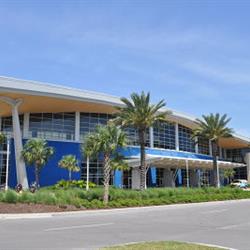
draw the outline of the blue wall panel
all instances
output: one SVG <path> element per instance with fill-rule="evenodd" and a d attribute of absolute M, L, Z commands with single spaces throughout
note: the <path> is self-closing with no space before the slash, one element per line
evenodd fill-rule
<path fill-rule="evenodd" d="M 156 168 L 155 167 L 151 167 L 149 168 L 150 180 L 150 185 L 151 187 L 155 187 L 156 185 L 157 180 L 155 179 L 157 178 L 156 173 Z"/>
<path fill-rule="evenodd" d="M 40 176 L 40 186 L 46 186 L 55 184 L 58 181 L 62 179 L 68 180 L 68 171 L 64 169 L 58 167 L 58 162 L 64 155 L 71 154 L 76 155 L 80 166 L 81 162 L 81 157 L 82 159 L 81 152 L 80 143 L 51 141 L 48 141 L 48 146 L 52 146 L 55 150 L 55 154 L 51 157 L 47 165 L 42 168 Z M 17 183 L 16 180 L 16 174 L 15 157 L 13 141 L 12 140 L 11 151 L 10 164 L 9 187 L 15 187 Z M 34 166 L 27 166 L 27 173 L 29 185 L 35 181 Z M 72 179 L 80 179 L 81 173 L 77 172 L 78 173 L 72 173 Z"/>
<path fill-rule="evenodd" d="M 118 188 L 122 188 L 122 171 L 120 170 L 115 170 L 114 177 L 114 186 Z"/>
<path fill-rule="evenodd" d="M 17 183 L 16 180 L 17 176 L 16 178 L 16 169 L 14 147 L 14 141 L 12 138 L 10 146 L 10 150 L 11 154 L 10 152 L 9 165 L 9 172 L 8 185 L 11 187 L 15 187 Z"/>

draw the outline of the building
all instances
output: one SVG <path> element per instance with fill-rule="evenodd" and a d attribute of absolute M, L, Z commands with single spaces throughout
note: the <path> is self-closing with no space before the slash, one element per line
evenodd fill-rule
<path fill-rule="evenodd" d="M 81 163 L 81 172 L 72 174 L 74 179 L 86 178 L 86 163 L 81 151 L 81 145 L 85 135 L 94 129 L 97 124 L 105 124 L 115 113 L 115 106 L 122 104 L 119 98 L 105 94 L 75 89 L 54 85 L 5 77 L 0 77 L 0 128 L 10 139 L 10 147 L 8 151 L 6 144 L 1 145 L 0 158 L 0 184 L 4 185 L 7 178 L 9 186 L 14 187 L 17 183 L 21 183 L 25 186 L 34 181 L 34 168 L 26 167 L 20 155 L 23 143 L 30 138 L 43 138 L 47 140 L 49 145 L 55 148 L 55 154 L 41 172 L 41 186 L 51 185 L 62 179 L 68 179 L 67 171 L 58 167 L 58 162 L 64 154 L 75 154 Z M 172 110 L 172 114 L 168 116 L 168 122 L 158 123 L 147 131 L 147 161 L 149 168 L 147 175 L 148 186 L 205 186 L 211 183 L 210 177 L 212 166 L 211 147 L 210 142 L 197 137 L 195 141 L 191 139 L 192 129 L 197 126 L 195 118 Z M 232 138 L 221 139 L 219 143 L 219 156 L 220 180 L 223 185 L 223 169 L 232 168 L 236 170 L 235 178 L 241 178 L 250 180 L 250 154 L 248 150 L 250 139 L 235 134 Z M 112 182 L 116 187 L 139 188 L 139 156 L 138 135 L 136 130 L 131 127 L 125 129 L 130 143 L 122 152 L 126 157 L 131 166 L 131 171 L 114 171 Z M 100 161 L 90 161 L 90 180 L 98 184 L 102 184 L 102 167 Z M 8 176 L 6 179 L 6 171 Z"/>

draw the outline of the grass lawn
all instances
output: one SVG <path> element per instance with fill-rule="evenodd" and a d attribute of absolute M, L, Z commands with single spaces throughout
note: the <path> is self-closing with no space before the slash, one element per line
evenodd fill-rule
<path fill-rule="evenodd" d="M 127 190 L 115 188 L 111 187 L 110 190 L 110 200 L 107 207 L 111 208 L 130 207 L 141 206 L 162 205 L 184 203 L 214 201 L 250 198 L 250 192 L 236 188 L 224 187 L 219 189 L 211 187 L 207 188 L 149 188 L 145 191 Z M 48 187 L 46 188 L 42 188 L 33 194 L 28 191 L 20 193 L 16 193 L 14 190 L 0 191 L 0 203 L 25 204 L 41 204 L 58 206 L 62 207 L 73 206 L 79 209 L 88 209 L 105 208 L 105 207 L 102 201 L 103 191 L 102 187 L 91 188 L 88 192 L 80 188 L 62 188 Z"/>
<path fill-rule="evenodd" d="M 149 242 L 134 244 L 130 244 L 122 246 L 117 246 L 104 248 L 101 250 L 221 250 L 221 248 L 212 247 L 199 245 L 195 244 L 186 243 L 176 242 L 167 242 L 164 241 L 160 242 Z"/>

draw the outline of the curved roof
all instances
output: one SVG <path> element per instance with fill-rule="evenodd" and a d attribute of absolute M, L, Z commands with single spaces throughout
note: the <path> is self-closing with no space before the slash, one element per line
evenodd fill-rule
<path fill-rule="evenodd" d="M 59 98 L 69 99 L 81 101 L 96 102 L 105 104 L 118 105 L 122 105 L 120 98 L 107 94 L 84 90 L 66 87 L 58 85 L 39 82 L 36 81 L 24 80 L 13 78 L 0 76 L 0 91 L 7 92 L 16 92 L 25 94 L 36 95 L 40 95 Z"/>
<path fill-rule="evenodd" d="M 52 84 L 39 82 L 37 81 L 25 80 L 13 78 L 8 77 L 0 76 L 0 93 L 21 93 L 26 95 L 50 97 L 62 99 L 73 100 L 82 102 L 95 103 L 114 106 L 119 106 L 123 105 L 119 97 L 114 96 L 98 92 L 91 91 L 73 88 Z M 195 117 L 174 110 L 170 110 L 172 114 L 170 115 L 173 117 L 178 117 L 192 123 L 195 122 Z M 162 111 L 166 111 L 170 109 L 162 109 Z M 191 126 L 193 124 L 188 124 Z"/>
<path fill-rule="evenodd" d="M 114 106 L 119 106 L 123 105 L 119 97 L 97 92 L 77 89 L 58 85 L 28 80 L 24 80 L 8 77 L 0 76 L 0 95 L 5 96 L 24 99 L 24 103 L 20 108 L 20 113 L 31 112 L 64 112 L 88 110 L 88 112 L 106 112 L 110 113 L 115 112 Z M 196 117 L 173 110 L 166 109 L 162 109 L 162 111 L 171 111 L 169 118 L 170 120 L 192 128 L 196 126 Z M 10 108 L 5 104 L 0 102 L 0 116 L 10 115 Z M 243 141 L 249 143 L 250 139 L 238 135 L 234 137 L 238 142 Z"/>

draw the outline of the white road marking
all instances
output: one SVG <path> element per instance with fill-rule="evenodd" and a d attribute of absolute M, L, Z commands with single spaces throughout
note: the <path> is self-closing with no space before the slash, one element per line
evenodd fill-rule
<path fill-rule="evenodd" d="M 220 227 L 216 229 L 228 230 L 226 229 L 231 229 L 243 226 L 247 226 L 250 225 L 250 222 L 245 223 L 235 224 L 234 224 L 221 227 Z"/>
<path fill-rule="evenodd" d="M 115 223 L 104 223 L 102 224 L 90 224 L 82 225 L 74 226 L 64 227 L 50 228 L 43 230 L 47 232 L 50 231 L 56 231 L 69 230 L 74 229 L 85 228 L 98 227 L 112 225 Z"/>
<path fill-rule="evenodd" d="M 216 209 L 218 210 L 205 211 L 201 213 L 204 214 L 208 214 L 219 213 L 224 212 L 229 210 L 227 209 Z"/>

